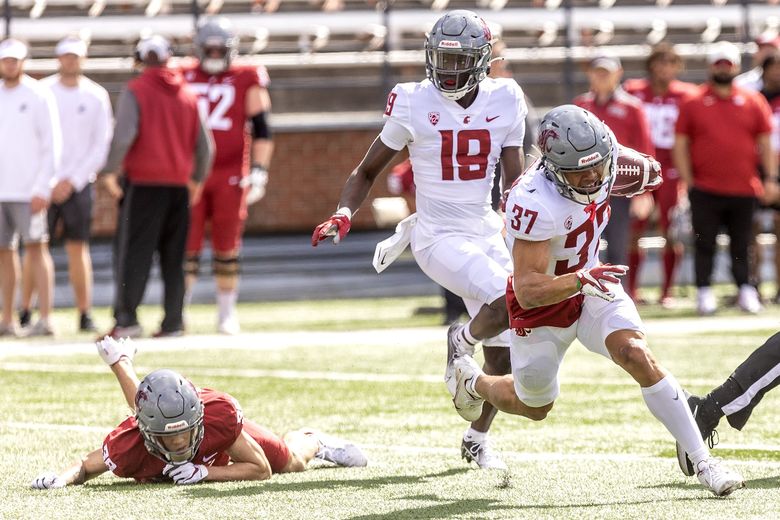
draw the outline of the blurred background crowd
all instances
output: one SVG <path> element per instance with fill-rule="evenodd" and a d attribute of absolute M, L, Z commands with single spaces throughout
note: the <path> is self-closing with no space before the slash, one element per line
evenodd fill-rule
<path fill-rule="evenodd" d="M 55 332 L 48 318 L 54 300 L 54 268 L 47 243 L 64 241 L 79 330 L 93 330 L 90 239 L 121 241 L 126 187 L 111 178 L 122 169 L 116 154 L 128 123 L 142 136 L 145 126 L 127 110 L 127 83 L 154 66 L 184 73 L 184 82 L 209 84 L 222 70 L 196 80 L 186 72 L 203 69 L 205 42 L 197 42 L 197 30 L 208 20 L 226 19 L 215 59 L 225 59 L 225 66 L 257 70 L 247 102 L 238 120 L 245 124 L 246 157 L 238 176 L 260 175 L 251 182 L 236 181 L 245 194 L 256 189 L 250 205 L 212 193 L 215 206 L 236 207 L 241 230 L 250 235 L 308 234 L 323 216 L 332 212 L 344 180 L 381 128 L 385 96 L 395 83 L 424 79 L 423 36 L 443 11 L 460 8 L 475 10 L 488 22 L 495 38 L 492 75 L 516 78 L 531 105 L 525 151 L 533 156 L 535 120 L 552 106 L 573 102 L 590 110 L 609 124 L 622 144 L 653 155 L 663 164 L 665 186 L 650 196 L 614 200 L 602 260 L 631 266 L 627 287 L 636 300 L 674 308 L 683 255 L 692 258 L 691 284 L 698 314 L 716 313 L 718 302 L 710 290 L 716 251 L 727 248 L 736 306 L 751 314 L 780 301 L 777 283 L 780 216 L 776 185 L 780 138 L 780 11 L 777 0 L 530 0 L 400 0 L 393 2 L 367 0 L 155 0 L 134 2 L 117 0 L 4 0 L 5 38 L 0 47 L 3 83 L 0 94 L 0 201 L 6 220 L 0 228 L 0 267 L 3 296 L 1 335 L 49 335 Z M 129 308 L 141 303 L 153 253 L 160 258 L 166 294 L 175 294 L 182 304 L 163 301 L 167 317 L 157 334 L 174 335 L 184 331 L 180 310 L 192 293 L 187 291 L 203 263 L 184 242 L 171 254 L 167 238 L 144 253 L 142 273 L 121 274 L 114 259 L 116 335 L 141 335 Z M 370 195 L 371 208 L 355 215 L 353 230 L 390 229 L 414 208 L 414 179 L 407 161 L 402 161 Z M 24 145 L 24 130 L 6 114 L 29 107 L 12 92 L 17 76 L 41 79 L 40 87 L 49 91 L 50 133 L 35 138 L 52 143 L 36 151 Z M 215 242 L 211 270 L 217 279 L 218 331 L 237 333 L 236 303 L 241 241 L 224 245 Z M 192 127 L 215 130 L 219 100 L 211 99 L 211 116 Z M 199 201 L 202 179 L 183 179 L 193 205 Z M 463 307 L 449 294 L 445 322 L 458 317 Z M 217 171 L 222 143 L 216 138 L 216 152 L 201 152 Z M 129 285 L 141 290 L 122 305 L 116 299 Z M 66 114 L 69 108 L 93 118 L 77 125 Z M 658 261 L 642 267 L 647 251 L 656 251 Z M 143 94 L 135 93 L 135 110 L 143 114 Z M 18 178 L 39 173 L 46 179 L 24 183 Z M 221 223 L 200 223 L 211 237 Z M 658 286 L 658 291 L 642 292 L 647 280 Z M 48 152 L 52 154 L 50 169 L 41 167 Z M 53 158 L 57 146 L 68 161 Z M 175 217 L 159 212 L 158 223 Z M 14 206 L 21 203 L 32 208 L 27 213 Z M 48 207 L 48 219 L 35 219 Z M 702 108 L 717 105 L 716 115 Z M 196 148 L 197 140 L 180 145 Z M 155 201 L 151 213 L 162 211 Z"/>

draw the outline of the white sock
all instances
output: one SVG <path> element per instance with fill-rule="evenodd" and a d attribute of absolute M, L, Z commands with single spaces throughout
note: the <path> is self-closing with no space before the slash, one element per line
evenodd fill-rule
<path fill-rule="evenodd" d="M 217 290 L 217 303 L 219 320 L 221 321 L 235 314 L 235 307 L 237 299 L 237 290 L 225 291 L 221 291 Z"/>
<path fill-rule="evenodd" d="M 643 397 L 650 411 L 669 431 L 687 453 L 695 467 L 700 461 L 709 457 L 709 451 L 702 438 L 699 430 L 692 415 L 683 391 L 673 375 L 669 374 L 659 382 L 649 387 L 641 388 Z"/>
<path fill-rule="evenodd" d="M 464 434 L 464 439 L 468 441 L 473 441 L 479 444 L 485 443 L 484 442 L 487 437 L 487 432 L 482 432 L 478 431 L 471 427 L 469 427 Z"/>
<path fill-rule="evenodd" d="M 470 321 L 463 325 L 458 331 L 455 335 L 455 339 L 461 347 L 465 348 L 466 346 L 473 347 L 477 344 L 479 340 L 475 339 L 470 332 L 470 325 L 472 321 L 471 319 Z"/>

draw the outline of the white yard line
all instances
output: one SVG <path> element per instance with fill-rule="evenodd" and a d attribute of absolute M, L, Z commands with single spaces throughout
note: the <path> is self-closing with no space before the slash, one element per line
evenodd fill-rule
<path fill-rule="evenodd" d="M 602 454 L 547 452 L 528 452 L 500 450 L 504 458 L 519 462 L 573 461 L 618 462 L 657 461 L 669 462 L 674 457 L 659 457 L 628 453 L 618 454 Z M 18 422 L 0 422 L 0 430 L 7 429 L 40 431 L 97 433 L 106 435 L 111 431 L 111 427 L 90 426 L 71 424 L 61 424 Z M 372 443 L 361 443 L 361 447 L 368 450 L 385 451 L 396 453 L 409 454 L 442 455 L 450 456 L 459 454 L 459 448 L 402 445 L 398 444 L 391 445 Z M 779 446 L 752 444 L 747 445 L 731 444 L 723 444 L 718 447 L 733 450 L 754 450 L 775 452 L 780 450 Z M 757 463 L 765 467 L 780 468 L 780 461 L 754 461 L 744 460 L 740 461 L 730 460 L 729 465 L 753 465 Z"/>
<path fill-rule="evenodd" d="M 162 352 L 166 351 L 239 349 L 254 350 L 274 350 L 311 345 L 323 347 L 331 346 L 392 347 L 403 344 L 438 343 L 445 345 L 446 329 L 442 327 L 422 327 L 418 328 L 407 328 L 333 332 L 327 331 L 271 332 L 246 333 L 231 337 L 216 335 L 198 335 L 161 339 L 149 338 L 134 340 L 140 351 Z M 703 332 L 736 332 L 760 329 L 780 329 L 780 318 L 765 316 L 740 316 L 731 318 L 718 317 L 648 320 L 645 325 L 652 343 L 652 336 L 691 335 Z M 21 339 L 0 342 L 0 357 L 19 356 L 39 357 L 77 354 L 94 354 L 95 348 L 91 342 L 69 343 L 55 343 L 46 345 L 32 344 Z"/>

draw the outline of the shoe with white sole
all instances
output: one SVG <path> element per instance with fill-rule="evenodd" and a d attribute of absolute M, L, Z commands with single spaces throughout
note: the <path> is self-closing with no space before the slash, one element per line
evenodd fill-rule
<path fill-rule="evenodd" d="M 696 474 L 701 484 L 708 489 L 715 495 L 721 497 L 727 496 L 739 489 L 745 487 L 745 483 L 743 478 L 740 474 L 724 465 L 719 459 L 712 457 L 701 461 L 696 466 Z"/>
<path fill-rule="evenodd" d="M 219 319 L 218 325 L 217 329 L 220 334 L 229 335 L 235 335 L 239 334 L 241 330 L 239 322 L 235 315 L 231 315 Z"/>
<path fill-rule="evenodd" d="M 453 402 L 456 409 L 462 418 L 470 422 L 477 420 L 481 415 L 484 402 L 483 398 L 471 390 L 478 376 L 482 374 L 482 370 L 471 356 L 455 357 L 452 363 L 455 382 L 453 396 Z"/>
<path fill-rule="evenodd" d="M 360 448 L 355 444 L 345 440 L 318 432 L 313 432 L 320 445 L 320 447 L 314 458 L 334 463 L 340 466 L 349 467 L 363 467 L 367 465 L 367 458 Z"/>
<path fill-rule="evenodd" d="M 487 438 L 481 442 L 464 438 L 462 441 L 461 450 L 462 458 L 469 462 L 474 462 L 478 465 L 480 469 L 508 470 L 507 466 L 496 451 L 493 450 L 489 440 Z"/>

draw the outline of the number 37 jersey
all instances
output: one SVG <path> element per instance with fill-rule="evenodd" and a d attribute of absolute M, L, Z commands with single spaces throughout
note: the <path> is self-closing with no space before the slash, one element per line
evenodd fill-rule
<path fill-rule="evenodd" d="M 522 147 L 527 109 L 522 90 L 514 80 L 488 78 L 480 82 L 477 97 L 469 107 L 463 108 L 457 102 L 447 99 L 427 80 L 417 83 L 399 83 L 389 95 L 385 110 L 386 126 L 381 135 L 384 144 L 398 151 L 407 145 L 414 173 L 419 231 L 430 237 L 442 236 L 448 233 L 485 236 L 500 229 L 500 218 L 497 227 L 490 206 L 490 197 L 496 166 L 504 147 Z"/>

